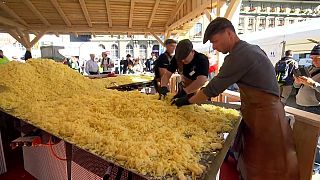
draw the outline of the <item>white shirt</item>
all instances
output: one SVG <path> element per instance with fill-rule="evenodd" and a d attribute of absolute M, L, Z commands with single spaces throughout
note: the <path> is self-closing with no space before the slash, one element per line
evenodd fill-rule
<path fill-rule="evenodd" d="M 110 68 L 112 68 L 113 64 L 113 62 L 110 58 L 106 57 L 105 58 L 103 61 L 103 65 L 102 63 L 103 70 L 104 72 L 108 70 Z M 109 62 L 108 64 L 108 60 L 109 58 Z"/>
<path fill-rule="evenodd" d="M 86 62 L 85 68 L 85 72 L 88 74 L 91 74 L 88 72 L 99 72 L 99 67 L 97 63 L 97 62 L 94 61 L 94 60 L 90 60 Z"/>

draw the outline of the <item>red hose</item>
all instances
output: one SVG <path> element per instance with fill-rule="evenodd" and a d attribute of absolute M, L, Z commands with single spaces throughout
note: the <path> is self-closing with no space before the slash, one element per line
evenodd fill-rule
<path fill-rule="evenodd" d="M 50 136 L 49 141 L 50 150 L 51 150 L 53 156 L 60 160 L 66 161 L 67 159 L 59 157 L 55 152 L 52 145 L 53 145 L 51 140 L 52 138 L 52 136 Z"/>

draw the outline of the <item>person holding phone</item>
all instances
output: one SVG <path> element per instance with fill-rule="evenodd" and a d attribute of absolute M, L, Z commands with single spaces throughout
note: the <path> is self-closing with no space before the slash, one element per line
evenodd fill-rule
<path fill-rule="evenodd" d="M 294 73 L 294 86 L 299 89 L 298 93 L 296 96 L 296 100 L 297 108 L 310 112 L 317 114 L 320 114 L 320 46 L 319 44 L 315 46 L 314 47 L 310 53 L 310 57 L 312 60 L 312 64 L 313 64 L 310 69 L 306 72 L 300 68 L 298 72 Z"/>

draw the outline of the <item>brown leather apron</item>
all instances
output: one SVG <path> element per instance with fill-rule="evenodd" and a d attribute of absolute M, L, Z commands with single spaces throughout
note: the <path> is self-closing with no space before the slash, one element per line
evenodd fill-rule
<path fill-rule="evenodd" d="M 292 131 L 286 118 L 283 106 L 280 101 L 280 97 L 270 94 L 255 88 L 240 84 L 239 84 L 241 100 L 241 110 L 243 118 L 243 126 L 239 130 L 241 134 L 241 144 L 240 155 L 238 161 L 238 167 L 241 173 L 242 178 L 246 180 L 298 180 L 299 178 L 298 163 L 294 144 Z"/>

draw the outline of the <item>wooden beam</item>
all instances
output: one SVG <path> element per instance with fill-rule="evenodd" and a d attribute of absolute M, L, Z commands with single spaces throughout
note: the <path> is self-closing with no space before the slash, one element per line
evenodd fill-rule
<path fill-rule="evenodd" d="M 21 39 L 16 31 L 17 30 L 9 29 L 7 30 L 10 35 L 19 42 L 21 41 Z"/>
<path fill-rule="evenodd" d="M 55 37 L 59 37 L 60 36 L 58 32 L 53 33 L 57 36 Z"/>
<path fill-rule="evenodd" d="M 185 34 L 186 30 L 178 29 L 176 29 L 172 31 L 173 33 L 178 34 Z"/>
<path fill-rule="evenodd" d="M 0 6 L 2 9 L 4 11 L 10 15 L 10 16 L 15 18 L 16 19 L 22 24 L 25 26 L 28 26 L 28 24 L 20 17 L 11 9 L 4 3 L 3 4 L 1 1 Z"/>
<path fill-rule="evenodd" d="M 27 48 L 27 46 L 22 39 L 23 38 L 20 38 L 18 34 L 15 30 L 9 29 L 8 32 L 11 36 L 15 39 L 26 48 Z"/>
<path fill-rule="evenodd" d="M 0 23 L 10 26 L 21 28 L 25 29 L 26 27 L 23 25 L 11 20 L 12 19 L 10 19 L 0 16 Z"/>
<path fill-rule="evenodd" d="M 153 28 L 148 29 L 144 26 L 135 27 L 130 29 L 126 26 L 116 27 L 109 28 L 109 26 L 107 25 L 97 25 L 91 28 L 90 28 L 86 25 L 74 25 L 71 27 L 65 27 L 65 25 L 57 25 L 46 28 L 40 25 L 34 25 L 31 30 L 38 31 L 45 31 L 49 33 L 59 32 L 61 34 L 62 32 L 66 32 L 70 33 L 74 32 L 91 34 L 91 32 L 116 32 L 114 33 L 125 32 L 123 33 L 129 32 L 137 34 L 141 34 L 148 33 L 151 31 L 157 33 L 162 33 L 166 30 L 165 29 L 161 27 Z"/>
<path fill-rule="evenodd" d="M 169 39 L 171 35 L 172 31 L 167 31 L 165 34 L 165 39 Z"/>
<path fill-rule="evenodd" d="M 104 21 L 91 21 L 91 22 L 93 25 L 98 24 L 108 24 L 110 22 Z"/>
<path fill-rule="evenodd" d="M 135 2 L 142 3 L 154 3 L 154 0 L 135 0 Z"/>
<path fill-rule="evenodd" d="M 31 42 L 30 44 L 32 48 L 39 40 L 39 39 L 47 32 L 43 31 L 41 32 L 37 35 L 36 36 Z"/>
<path fill-rule="evenodd" d="M 178 27 L 189 21 L 194 19 L 198 17 L 197 16 L 201 15 L 205 9 L 209 6 L 211 2 L 210 1 L 205 3 L 200 6 L 199 6 L 195 9 L 193 9 L 193 11 L 189 13 L 177 21 L 172 24 L 168 27 L 169 30 L 173 30 Z M 213 1 L 214 5 L 216 5 L 216 1 Z"/>
<path fill-rule="evenodd" d="M 223 4 L 221 1 L 222 0 L 217 0 L 216 14 L 217 17 L 220 17 L 221 12 L 221 8 Z"/>
<path fill-rule="evenodd" d="M 79 0 L 80 4 L 82 10 L 84 15 L 89 27 L 92 27 L 92 24 L 88 11 L 84 0 Z"/>
<path fill-rule="evenodd" d="M 62 18 L 67 26 L 70 27 L 71 27 L 71 23 L 63 11 L 59 4 L 57 0 L 51 0 L 51 2 Z"/>
<path fill-rule="evenodd" d="M 23 41 L 26 46 L 24 47 L 28 48 L 31 48 L 30 43 L 29 33 L 24 33 L 20 30 L 18 28 L 16 32 L 19 34 L 21 40 Z"/>
<path fill-rule="evenodd" d="M 163 41 L 153 32 L 150 32 L 151 35 L 163 46 L 165 46 Z"/>
<path fill-rule="evenodd" d="M 40 33 L 39 32 L 33 31 L 32 34 L 33 32 L 34 36 L 36 36 Z"/>
<path fill-rule="evenodd" d="M 23 0 L 23 1 L 28 8 L 39 18 L 42 22 L 43 23 L 48 26 L 52 26 L 51 25 L 42 15 L 30 1 L 31 0 Z"/>
<path fill-rule="evenodd" d="M 107 12 L 108 21 L 109 25 L 109 27 L 112 27 L 112 20 L 111 16 L 110 1 L 109 0 L 105 0 Z"/>
<path fill-rule="evenodd" d="M 133 0 L 131 0 L 130 12 L 129 19 L 129 28 L 132 28 L 132 21 L 133 17 L 134 5 L 135 1 Z"/>
<path fill-rule="evenodd" d="M 167 22 L 165 26 L 168 26 L 174 21 L 175 17 L 178 13 L 182 7 L 182 6 L 185 2 L 187 0 L 179 0 L 179 1 L 176 6 L 171 13 L 169 17 L 169 20 Z"/>
<path fill-rule="evenodd" d="M 150 28 L 155 15 L 158 8 L 158 7 L 160 0 L 156 0 L 155 5 L 154 5 L 152 13 L 147 27 Z"/>
<path fill-rule="evenodd" d="M 224 17 L 230 20 L 233 16 L 237 8 L 241 1 L 242 0 L 230 0 L 230 2 L 225 14 Z"/>
<path fill-rule="evenodd" d="M 26 41 L 29 42 L 30 42 L 30 33 L 27 31 L 22 32 L 26 35 L 25 38 L 26 36 Z"/>
<path fill-rule="evenodd" d="M 95 39 L 96 37 L 96 33 L 93 32 L 92 35 Z"/>
<path fill-rule="evenodd" d="M 204 12 L 208 20 L 211 21 L 216 18 L 215 16 L 211 14 L 211 13 L 207 8 Z"/>

